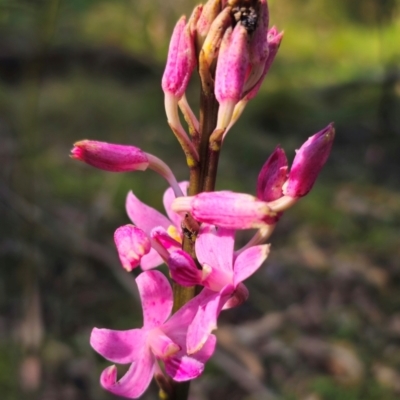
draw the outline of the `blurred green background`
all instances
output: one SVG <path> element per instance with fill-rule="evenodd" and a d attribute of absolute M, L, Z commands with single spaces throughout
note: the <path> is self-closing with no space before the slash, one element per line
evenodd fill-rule
<path fill-rule="evenodd" d="M 286 31 L 282 46 L 258 97 L 249 104 L 241 120 L 228 135 L 221 158 L 217 187 L 254 193 L 258 170 L 279 142 L 291 158 L 306 138 L 334 120 L 337 130 L 333 152 L 312 192 L 282 218 L 272 238 L 272 251 L 263 268 L 249 280 L 250 298 L 246 304 L 222 315 L 218 333 L 219 347 L 202 378 L 192 383 L 192 399 L 391 400 L 400 397 L 400 5 L 398 0 L 270 0 L 271 23 Z M 171 29 L 181 13 L 189 14 L 195 2 L 187 0 L 0 0 L 0 391 L 2 400 L 30 399 L 51 400 L 99 400 L 115 398 L 98 387 L 99 372 L 109 364 L 90 349 L 88 339 L 92 326 L 125 329 L 141 325 L 141 315 L 134 284 L 134 273 L 128 275 L 119 265 L 112 238 L 115 228 L 128 222 L 123 205 L 129 189 L 143 200 L 161 210 L 165 182 L 153 172 L 117 175 L 93 169 L 67 157 L 73 142 L 85 138 L 137 145 L 169 162 L 179 179 L 188 178 L 183 156 L 166 123 L 160 82 Z M 187 92 L 191 105 L 197 110 L 197 78 Z M 156 389 L 153 385 L 144 399 L 155 398 Z"/>

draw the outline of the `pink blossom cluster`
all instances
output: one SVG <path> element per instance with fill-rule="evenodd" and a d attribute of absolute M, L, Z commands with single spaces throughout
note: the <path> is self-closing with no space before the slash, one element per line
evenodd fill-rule
<path fill-rule="evenodd" d="M 115 231 L 114 240 L 122 266 L 128 272 L 140 267 L 142 271 L 136 279 L 143 310 L 143 328 L 124 331 L 94 328 L 90 338 L 91 347 L 112 363 L 131 365 L 124 376 L 118 380 L 115 364 L 107 368 L 101 373 L 100 384 L 112 393 L 129 398 L 139 398 L 143 393 L 155 375 L 157 380 L 166 375 L 179 382 L 194 379 L 202 373 L 206 362 L 214 353 L 216 338 L 212 333 L 217 327 L 217 321 L 221 311 L 241 305 L 250 296 L 244 281 L 258 270 L 269 254 L 270 244 L 265 244 L 282 214 L 310 191 L 330 153 L 334 137 L 334 128 L 332 124 L 310 137 L 298 150 L 290 167 L 283 149 L 278 146 L 262 166 L 256 184 L 255 195 L 225 191 L 203 191 L 188 195 L 189 182 L 177 182 L 170 168 L 158 158 L 132 146 L 85 140 L 75 143 L 70 156 L 102 170 L 120 172 L 153 169 L 166 179 L 170 186 L 162 198 L 168 218 L 142 202 L 130 191 L 126 200 L 126 211 L 132 223 L 120 227 Z M 210 0 L 204 5 L 197 6 L 189 20 L 183 16 L 178 22 L 172 35 L 166 67 L 162 81 L 167 119 L 185 153 L 190 169 L 201 159 L 199 122 L 186 100 L 185 91 L 194 69 L 198 68 L 205 95 L 211 81 L 218 104 L 216 123 L 210 138 L 210 151 L 216 151 L 213 143 L 220 143 L 242 112 L 245 106 L 257 93 L 276 55 L 283 36 L 275 27 L 269 28 L 269 15 L 266 1 Z M 182 287 L 197 287 L 197 294 L 173 314 L 174 294 L 169 281 L 163 273 L 153 268 L 167 264 L 170 280 Z M 256 229 L 253 238 L 241 249 L 235 248 L 235 231 L 243 229 Z M 183 112 L 192 131 L 189 137 L 179 119 L 178 108 Z M 183 241 L 191 239 L 195 254 L 190 254 L 182 248 Z M 193 233 L 189 231 L 184 221 L 190 217 L 198 227 Z"/>

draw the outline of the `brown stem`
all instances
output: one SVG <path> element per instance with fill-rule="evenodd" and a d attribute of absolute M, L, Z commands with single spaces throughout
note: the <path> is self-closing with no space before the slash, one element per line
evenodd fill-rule
<path fill-rule="evenodd" d="M 210 161 L 209 140 L 211 135 L 214 131 L 216 126 L 219 106 L 214 94 L 212 90 L 211 94 L 207 89 L 207 93 L 202 89 L 200 101 L 201 106 L 200 117 L 200 137 L 201 137 L 199 153 L 200 159 L 200 178 L 201 186 L 199 191 L 206 191 L 205 186 L 205 180 L 209 173 Z M 214 190 L 214 186 L 208 185 L 208 191 Z M 213 165 L 217 165 L 218 161 L 217 163 L 213 162 Z M 215 186 L 215 176 L 213 182 Z"/>
<path fill-rule="evenodd" d="M 216 167 L 218 164 L 218 158 L 219 152 L 214 154 L 209 152 L 209 139 L 216 126 L 218 110 L 218 103 L 215 98 L 213 91 L 208 88 L 207 93 L 201 89 L 199 131 L 200 143 L 197 149 L 199 152 L 199 163 L 190 167 L 190 179 L 188 195 L 194 195 L 203 191 L 204 184 L 203 181 L 204 177 L 209 176 L 208 167 L 209 161 L 214 166 L 212 170 L 214 178 L 207 180 L 210 182 L 207 187 L 212 191 L 211 182 L 215 185 Z M 182 248 L 193 257 L 194 261 L 198 264 L 195 253 L 195 243 L 197 232 L 199 227 L 195 220 L 188 214 L 183 221 L 183 239 Z M 196 287 L 184 287 L 176 283 L 173 284 L 174 303 L 173 312 L 178 310 L 196 295 Z M 171 379 L 169 387 L 169 393 L 162 392 L 166 395 L 168 400 L 187 400 L 189 392 L 190 382 L 176 382 Z"/>

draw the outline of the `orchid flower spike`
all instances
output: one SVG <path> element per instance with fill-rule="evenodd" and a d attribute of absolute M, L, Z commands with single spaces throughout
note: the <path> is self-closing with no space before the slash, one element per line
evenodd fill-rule
<path fill-rule="evenodd" d="M 103 388 L 116 395 L 132 398 L 139 398 L 147 388 L 153 377 L 155 371 L 160 372 L 157 368 L 157 361 L 163 361 L 166 373 L 177 381 L 184 381 L 196 378 L 201 374 L 204 368 L 204 364 L 214 352 L 216 341 L 215 335 L 208 335 L 201 350 L 194 355 L 188 357 L 186 349 L 186 339 L 188 328 L 199 308 L 199 299 L 195 298 L 183 307 L 168 320 L 172 310 L 173 302 L 173 296 L 171 287 L 166 277 L 160 271 L 145 271 L 136 278 L 143 309 L 143 328 L 123 331 L 93 328 L 89 343 L 98 353 L 111 362 L 131 365 L 123 377 L 117 381 L 117 369 L 114 364 L 103 371 L 100 378 L 100 382 Z"/>
<path fill-rule="evenodd" d="M 169 167 L 160 159 L 151 154 L 147 153 L 136 147 L 128 145 L 113 144 L 104 142 L 89 140 L 83 140 L 75 143 L 71 151 L 70 157 L 86 163 L 92 166 L 106 171 L 115 172 L 124 172 L 140 170 L 143 171 L 149 168 L 153 170 L 165 178 L 173 189 L 176 196 L 181 196 L 182 192 L 173 173 Z"/>

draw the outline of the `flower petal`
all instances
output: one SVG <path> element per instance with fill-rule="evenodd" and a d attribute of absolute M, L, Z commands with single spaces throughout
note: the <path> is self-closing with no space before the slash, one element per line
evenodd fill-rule
<path fill-rule="evenodd" d="M 198 296 L 201 301 L 197 312 L 192 322 L 189 326 L 187 334 L 187 353 L 192 354 L 197 353 L 206 343 L 212 331 L 217 328 L 217 319 L 223 306 L 230 296 L 234 289 L 232 285 L 228 285 L 219 292 L 214 292 L 206 288 L 201 292 Z"/>
<path fill-rule="evenodd" d="M 248 298 L 249 296 L 249 292 L 247 288 L 243 283 L 239 283 L 235 289 L 235 290 L 232 296 L 227 300 L 222 309 L 223 310 L 233 308 L 240 305 L 245 302 Z"/>
<path fill-rule="evenodd" d="M 176 381 L 180 382 L 190 380 L 196 378 L 203 372 L 205 364 L 193 358 L 185 355 L 180 357 L 170 357 L 164 361 L 166 372 L 170 376 Z"/>
<path fill-rule="evenodd" d="M 143 326 L 145 329 L 161 326 L 169 316 L 171 312 L 173 304 L 173 297 L 172 290 L 167 278 L 160 271 L 145 271 L 138 276 L 136 280 L 141 299 L 143 311 L 143 315 L 144 321 Z"/>
<path fill-rule="evenodd" d="M 267 257 L 270 249 L 270 245 L 257 245 L 249 248 L 240 253 L 236 259 L 234 265 L 234 283 L 235 287 L 254 273 L 260 267 Z"/>
<path fill-rule="evenodd" d="M 142 352 L 142 348 L 146 346 L 146 333 L 140 329 L 135 329 L 123 331 L 93 328 L 90 339 L 90 345 L 101 355 L 109 361 L 121 364 L 125 364 L 130 363 L 136 359 Z"/>
<path fill-rule="evenodd" d="M 188 287 L 196 285 L 201 282 L 201 270 L 198 269 L 191 256 L 182 250 L 176 250 L 171 253 L 167 263 L 170 270 L 171 275 L 172 279 L 181 285 Z"/>
<path fill-rule="evenodd" d="M 165 191 L 163 198 L 163 203 L 167 214 L 169 218 L 176 227 L 178 228 L 179 232 L 181 232 L 181 228 L 182 216 L 172 210 L 171 205 L 174 199 L 175 199 L 175 195 L 171 187 Z M 183 181 L 179 183 L 179 185 L 185 197 L 187 194 L 187 190 L 189 185 L 189 181 Z"/>
<path fill-rule="evenodd" d="M 111 366 L 105 369 L 102 373 L 100 379 L 101 386 L 105 389 L 116 395 L 131 398 L 137 398 L 142 395 L 149 385 L 154 374 L 155 362 L 154 356 L 148 348 L 143 348 L 142 356 L 139 361 L 132 363 L 125 375 L 117 382 L 117 369 L 115 366 Z"/>
<path fill-rule="evenodd" d="M 217 339 L 215 335 L 214 334 L 210 334 L 206 342 L 202 348 L 197 352 L 191 356 L 193 357 L 200 361 L 204 363 L 209 360 L 209 359 L 213 354 L 215 350 Z"/>
<path fill-rule="evenodd" d="M 150 236 L 160 244 L 169 252 L 181 249 L 182 245 L 181 243 L 176 240 L 162 227 L 155 227 L 151 232 Z"/>
<path fill-rule="evenodd" d="M 234 241 L 234 230 L 221 228 L 216 229 L 214 226 L 206 224 L 202 224 L 195 244 L 196 254 L 201 265 L 206 264 L 215 269 L 219 269 L 230 273 L 232 272 Z"/>
<path fill-rule="evenodd" d="M 144 271 L 155 268 L 164 263 L 163 259 L 161 257 L 158 253 L 157 251 L 152 248 L 151 248 L 149 253 L 143 256 L 140 262 L 140 265 L 143 271 Z"/>
<path fill-rule="evenodd" d="M 149 235 L 152 229 L 157 226 L 161 226 L 167 229 L 171 223 L 166 217 L 153 208 L 140 201 L 132 192 L 129 192 L 127 196 L 126 203 L 126 210 L 128 215 L 132 222 Z"/>
<path fill-rule="evenodd" d="M 204 371 L 204 363 L 211 357 L 215 350 L 216 343 L 216 339 L 215 335 L 211 334 L 200 351 L 190 356 L 185 355 L 186 350 L 181 350 L 181 352 L 174 356 L 164 360 L 166 371 L 175 381 L 183 381 L 196 378 Z"/>

